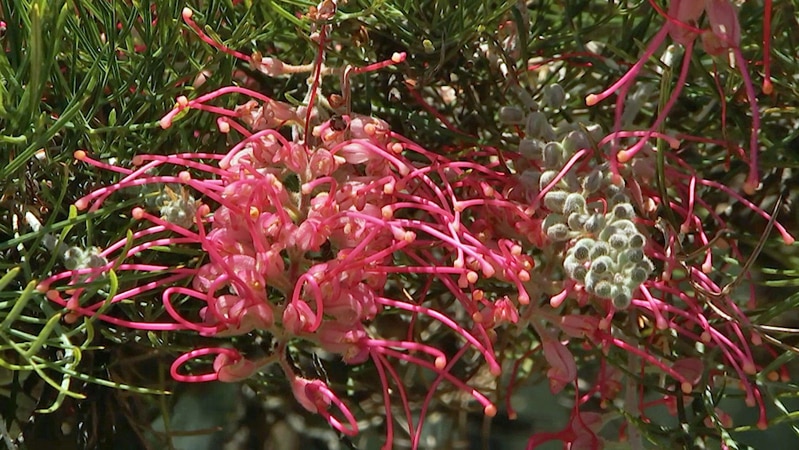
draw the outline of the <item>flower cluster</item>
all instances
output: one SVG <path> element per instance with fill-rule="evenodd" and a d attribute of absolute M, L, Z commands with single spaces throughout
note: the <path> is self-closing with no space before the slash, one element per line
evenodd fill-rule
<path fill-rule="evenodd" d="M 542 223 L 544 233 L 553 242 L 568 241 L 569 247 L 563 265 L 568 276 L 584 286 L 586 291 L 600 298 L 611 299 L 615 308 L 624 309 L 629 306 L 634 291 L 648 278 L 654 267 L 650 260 L 644 255 L 645 237 L 638 230 L 634 222 L 636 216 L 633 206 L 625 193 L 623 179 L 611 175 L 606 166 L 595 167 L 580 180 L 575 177 L 564 177 L 554 183 L 561 165 L 578 151 L 588 148 L 588 138 L 582 130 L 573 130 L 560 142 L 554 141 L 543 144 L 539 165 L 547 169 L 540 174 L 539 187 L 544 193 L 543 204 L 551 212 Z M 528 146 L 529 138 L 525 138 L 522 144 Z"/>
<path fill-rule="evenodd" d="M 286 103 L 241 86 L 228 86 L 190 99 L 182 96 L 160 122 L 165 129 L 194 109 L 216 115 L 217 130 L 232 144 L 222 153 L 140 154 L 129 167 L 102 162 L 83 151 L 74 152 L 77 161 L 120 174 L 117 183 L 94 190 L 76 202 L 77 209 L 96 211 L 121 190 L 139 193 L 143 199 L 130 215 L 142 225 L 135 232 L 101 250 L 70 250 L 65 270 L 43 281 L 38 288 L 67 310 L 67 321 L 90 315 L 114 325 L 145 330 L 186 331 L 225 342 L 216 347 L 195 348 L 177 357 L 170 370 L 175 381 L 242 381 L 273 370 L 282 372 L 299 406 L 326 419 L 337 431 L 354 436 L 361 427 L 334 382 L 304 374 L 292 355 L 300 350 L 322 357 L 333 355 L 352 366 L 371 362 L 382 387 L 387 449 L 394 443 L 394 397 L 399 396 L 412 447 L 419 446 L 425 417 L 438 384 L 448 382 L 473 399 L 488 417 L 497 413 L 496 401 L 474 386 L 478 381 L 454 375 L 454 365 L 471 360 L 492 378 L 488 388 L 495 389 L 505 354 L 517 356 L 505 394 L 508 416 L 515 416 L 511 401 L 516 377 L 526 357 L 543 355 L 550 388 L 555 394 L 571 386 L 576 394 L 571 423 L 563 432 L 532 436 L 530 446 L 556 438 L 581 448 L 599 448 L 603 415 L 580 407 L 596 398 L 606 408 L 623 392 L 622 378 L 654 367 L 661 376 L 662 398 L 645 404 L 635 381 L 628 385 L 623 399 L 627 412 L 646 421 L 649 406 L 665 405 L 673 409 L 695 392 L 738 380 L 749 405 L 758 405 L 765 424 L 763 401 L 752 377 L 760 370 L 750 348 L 763 342 L 727 286 L 708 274 L 724 266 L 724 257 L 743 259 L 734 239 L 715 247 L 728 223 L 702 196 L 718 190 L 773 223 L 772 216 L 728 187 L 701 177 L 677 152 L 664 156 L 668 164 L 656 164 L 649 140 L 662 138 L 675 150 L 683 141 L 657 132 L 680 90 L 674 93 L 650 130 L 621 130 L 622 103 L 643 61 L 606 92 L 587 98 L 590 106 L 618 91 L 616 129 L 606 135 L 597 124 L 573 122 L 552 125 L 547 112 L 562 109 L 568 94 L 556 83 L 546 87 L 537 101 L 527 94 L 526 109 L 506 107 L 497 112 L 500 122 L 518 129 L 518 146 L 511 151 L 474 146 L 442 156 L 393 131 L 386 121 L 351 111 L 350 77 L 405 63 L 405 53 L 365 67 L 329 67 L 324 54 L 337 3 L 327 0 L 308 11 L 312 40 L 320 46 L 314 63 L 294 66 L 271 56 L 241 54 L 214 41 L 194 22 L 192 10 L 183 10 L 183 19 L 204 41 L 269 76 L 309 74 L 308 93 L 299 105 Z M 687 48 L 679 83 L 683 84 L 700 14 L 706 10 L 712 28 L 701 32 L 707 52 L 730 49 L 739 55 L 737 21 L 728 2 L 672 2 L 667 24 L 646 51 L 644 62 L 668 35 Z M 419 415 L 412 407 L 404 375 L 420 368 L 433 379 Z M 603 359 L 593 379 L 578 384 L 578 360 L 590 351 L 624 361 L 624 371 Z M 165 248 L 183 248 L 195 256 L 189 263 L 169 266 L 147 257 Z M 141 282 L 95 299 L 116 272 L 128 272 Z M 654 324 L 651 336 L 633 336 L 628 326 L 632 317 Z M 747 191 L 758 185 L 756 145 L 751 146 Z M 158 311 L 153 317 L 124 313 L 123 302 Z M 322 79 L 338 79 L 342 92 L 325 96 Z M 461 348 L 454 352 L 439 344 L 441 334 L 458 338 Z M 703 377 L 712 354 L 723 355 L 710 377 Z M 228 95 L 243 99 L 233 108 L 218 106 Z M 665 224 L 657 215 L 667 208 L 677 223 Z M 794 240 L 779 223 L 774 223 L 788 244 Z M 248 350 L 255 341 L 269 343 L 255 352 Z"/>
<path fill-rule="evenodd" d="M 640 59 L 622 79 L 601 94 L 587 96 L 587 104 L 593 105 L 614 93 L 618 95 L 615 130 L 603 137 L 586 126 L 574 131 L 571 123 L 556 129 L 545 124 L 546 114 L 537 110 L 526 114 L 499 114 L 506 123 L 525 126 L 518 153 L 535 166 L 515 164 L 519 179 L 543 192 L 543 205 L 551 212 L 542 223 L 549 240 L 562 243 L 563 269 L 576 286 L 565 283 L 563 291 L 551 299 L 550 305 L 561 308 L 560 324 L 553 316 L 548 322 L 570 340 L 568 347 L 574 353 L 578 339 L 586 339 L 608 353 L 613 346 L 625 352 L 629 372 L 643 371 L 643 365 L 653 365 L 678 380 L 680 388 L 666 387 L 667 394 L 657 401 L 643 402 L 635 379 L 623 397 L 626 412 L 649 422 L 648 408 L 663 404 L 676 415 L 677 404 L 686 404 L 701 382 L 712 392 L 732 383 L 741 387 L 747 406 L 759 408 L 758 427 L 767 427 L 766 411 L 756 376 L 767 366 L 756 363 L 755 350 L 774 355 L 774 350 L 763 343 L 775 341 L 751 322 L 746 311 L 755 307 L 755 291 L 750 282 L 747 302 L 733 291 L 740 280 L 749 278 L 748 261 L 739 277 L 725 284 L 714 274 L 728 271 L 728 261 L 747 261 L 736 240 L 724 236 L 732 226 L 709 198 L 721 193 L 764 219 L 779 232 L 787 245 L 795 240 L 773 216 L 728 186 L 702 177 L 678 152 L 655 155 L 650 138 L 662 139 L 675 151 L 695 142 L 725 145 L 707 138 L 682 135 L 679 139 L 656 131 L 661 127 L 685 83 L 693 42 L 701 33 L 706 51 L 713 56 L 729 50 L 742 74 L 753 117 L 750 139 L 749 174 L 742 188 L 750 194 L 758 187 L 757 147 L 758 111 L 753 90 L 739 46 L 740 36 L 735 9 L 728 0 L 704 2 L 671 2 L 666 24 Z M 678 85 L 648 131 L 622 130 L 622 116 L 627 92 L 644 64 L 668 35 L 687 48 Z M 578 407 L 596 395 L 605 403 L 619 395 L 618 372 L 603 364 L 593 386 L 582 396 L 573 411 L 572 424 L 560 433 L 541 433 L 530 439 L 530 448 L 548 440 L 557 439 L 587 448 L 601 448 L 600 423 Z M 645 339 L 625 331 L 623 326 L 629 317 L 654 325 Z M 571 297 L 582 307 L 596 298 L 610 299 L 612 306 L 594 303 L 593 318 L 564 302 Z M 711 425 L 721 430 L 730 417 L 716 407 Z M 591 148 L 600 161 L 587 165 L 580 149 Z M 766 376 L 773 380 L 788 377 L 785 368 L 779 366 Z M 699 30 L 695 24 L 705 10 L 711 29 Z M 536 329 L 547 352 L 546 333 L 540 324 Z M 563 366 L 572 365 L 565 356 Z M 630 437 L 637 433 L 630 427 Z"/>
<path fill-rule="evenodd" d="M 144 154 L 134 157 L 132 169 L 94 160 L 86 151 L 75 152 L 75 160 L 121 174 L 118 183 L 91 192 L 76 202 L 77 209 L 98 210 L 111 195 L 120 190 L 136 190 L 147 199 L 130 214 L 143 224 L 139 231 L 95 254 L 98 264 L 70 268 L 43 281 L 38 288 L 69 311 L 70 321 L 81 315 L 97 317 L 112 324 L 147 330 L 190 330 L 204 336 L 224 338 L 268 336 L 273 344 L 267 356 L 250 356 L 228 346 L 194 349 L 175 359 L 171 373 L 177 381 L 239 381 L 278 365 L 288 380 L 296 399 L 305 409 L 324 416 L 334 428 L 351 436 L 359 431 L 354 415 L 326 381 L 298 374 L 288 353 L 293 346 L 311 344 L 314 352 L 339 355 L 348 365 L 372 361 L 384 388 L 387 442 L 392 445 L 393 425 L 390 391 L 399 391 L 412 440 L 419 440 L 423 416 L 415 428 L 399 369 L 410 364 L 432 371 L 440 381 L 448 381 L 472 396 L 490 417 L 497 409 L 488 398 L 450 373 L 456 361 L 476 351 L 495 377 L 501 371 L 493 345 L 497 328 L 518 321 L 517 307 L 531 302 L 527 287 L 535 261 L 521 249 L 542 240 L 540 222 L 533 219 L 533 209 L 512 200 L 491 186 L 508 185 L 507 174 L 481 164 L 444 158 L 391 131 L 386 122 L 337 107 L 319 91 L 322 76 L 340 76 L 345 86 L 350 76 L 402 63 L 406 55 L 396 53 L 390 60 L 361 68 L 330 69 L 320 59 L 309 67 L 291 66 L 273 58 L 240 55 L 214 42 L 201 31 L 186 8 L 182 17 L 203 39 L 272 75 L 309 70 L 313 81 L 303 106 L 294 106 L 238 86 L 225 87 L 190 100 L 182 96 L 160 123 L 165 128 L 187 110 L 203 110 L 217 115 L 218 131 L 238 141 L 224 154 L 191 152 L 166 155 Z M 88 285 L 99 282 L 111 271 L 156 274 L 156 279 L 94 301 Z M 143 255 L 164 246 L 194 246 L 202 251 L 202 264 L 174 267 L 143 262 Z M 156 321 L 129 319 L 104 308 L 124 301 L 139 303 L 158 294 L 166 317 Z M 418 334 L 429 328 L 440 334 L 442 327 L 458 335 L 465 346 L 454 356 L 424 342 Z M 311 12 L 317 28 L 314 35 L 323 49 L 331 3 L 324 2 Z M 398 324 L 406 329 L 389 333 L 373 325 L 378 316 L 406 312 Z M 216 99 L 231 94 L 247 96 L 247 100 L 231 110 L 211 103 Z M 484 292 L 479 286 L 493 281 L 507 287 L 501 292 Z M 454 315 L 435 308 L 454 301 L 463 314 Z M 211 372 L 196 373 L 210 355 L 213 359 Z M 406 283 L 409 276 L 421 281 L 421 286 Z M 444 289 L 431 299 L 427 292 Z"/>

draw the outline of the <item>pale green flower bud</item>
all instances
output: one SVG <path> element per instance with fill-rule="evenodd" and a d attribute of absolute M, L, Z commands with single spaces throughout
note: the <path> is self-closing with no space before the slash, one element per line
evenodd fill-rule
<path fill-rule="evenodd" d="M 622 285 L 623 286 L 613 286 L 611 293 L 612 303 L 616 309 L 623 310 L 629 307 L 631 303 L 632 299 L 632 293 L 630 288 L 626 286 Z"/>
<path fill-rule="evenodd" d="M 609 245 L 602 241 L 596 241 L 590 252 L 589 258 L 593 260 L 598 258 L 602 256 L 608 255 L 610 251 Z"/>
<path fill-rule="evenodd" d="M 586 221 L 589 216 L 576 212 L 574 212 L 568 215 L 567 224 L 571 230 L 576 231 L 582 231 Z"/>
<path fill-rule="evenodd" d="M 613 260 L 607 255 L 602 255 L 592 261 L 590 268 L 591 271 L 601 275 L 607 272 L 613 268 L 614 264 Z"/>
<path fill-rule="evenodd" d="M 538 139 L 528 138 L 524 138 L 520 140 L 518 148 L 519 153 L 525 158 L 529 160 L 538 161 L 542 159 L 543 155 L 543 151 L 544 143 Z"/>
<path fill-rule="evenodd" d="M 554 170 L 548 170 L 543 172 L 539 180 L 539 187 L 541 191 L 552 182 L 558 175 L 558 171 Z"/>
<path fill-rule="evenodd" d="M 560 242 L 568 240 L 570 237 L 570 230 L 566 225 L 561 223 L 557 223 L 547 228 L 546 233 L 548 238 L 554 242 Z"/>
<path fill-rule="evenodd" d="M 572 249 L 574 257 L 580 261 L 585 261 L 589 258 L 591 250 L 595 244 L 595 240 L 588 238 L 583 238 L 578 241 Z"/>
<path fill-rule="evenodd" d="M 563 146 L 565 150 L 566 154 L 572 155 L 578 151 L 583 149 L 590 148 L 590 143 L 582 130 L 574 130 L 569 133 L 563 141 Z"/>
<path fill-rule="evenodd" d="M 554 142 L 549 142 L 544 146 L 543 155 L 543 164 L 548 168 L 561 168 L 564 162 L 563 159 L 563 148 L 561 144 L 553 141 Z"/>
<path fill-rule="evenodd" d="M 566 201 L 569 194 L 567 192 L 559 190 L 551 190 L 545 194 L 544 199 L 544 205 L 551 211 L 559 213 L 564 213 L 564 205 Z"/>
<path fill-rule="evenodd" d="M 609 281 L 604 280 L 597 282 L 594 288 L 594 292 L 598 297 L 607 298 L 611 298 L 613 291 L 613 285 Z"/>
<path fill-rule="evenodd" d="M 582 187 L 586 194 L 590 194 L 596 192 L 601 188 L 604 176 L 600 171 L 592 171 L 587 177 L 583 179 Z"/>
<path fill-rule="evenodd" d="M 640 248 L 644 246 L 645 242 L 645 238 L 642 234 L 638 233 L 635 233 L 630 235 L 629 239 L 629 243 L 630 247 L 635 248 Z"/>
<path fill-rule="evenodd" d="M 553 109 L 559 109 L 562 107 L 566 97 L 566 94 L 563 88 L 557 83 L 553 83 L 544 87 L 543 92 L 543 98 L 545 103 Z"/>
<path fill-rule="evenodd" d="M 563 207 L 563 214 L 578 213 L 585 213 L 586 204 L 586 200 L 581 194 L 577 193 L 570 193 L 566 198 Z"/>
<path fill-rule="evenodd" d="M 513 106 L 502 106 L 499 111 L 499 119 L 501 123 L 508 125 L 516 125 L 524 123 L 525 119 L 524 112 L 521 108 Z"/>
<path fill-rule="evenodd" d="M 632 205 L 628 203 L 619 203 L 613 206 L 612 213 L 615 219 L 629 220 L 635 217 L 635 213 L 634 209 Z"/>

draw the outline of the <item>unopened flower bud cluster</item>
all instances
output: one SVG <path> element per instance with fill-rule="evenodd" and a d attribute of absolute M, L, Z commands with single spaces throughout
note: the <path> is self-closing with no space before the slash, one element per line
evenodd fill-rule
<path fill-rule="evenodd" d="M 599 125 L 575 126 L 568 124 L 557 129 L 552 127 L 544 111 L 540 110 L 525 113 L 520 108 L 506 107 L 500 111 L 500 119 L 503 123 L 524 125 L 525 134 L 518 144 L 520 181 L 528 191 L 543 194 L 543 206 L 549 211 L 542 223 L 542 230 L 550 242 L 565 244 L 564 270 L 569 277 L 584 287 L 587 292 L 601 298 L 611 300 L 615 308 L 622 309 L 629 307 L 634 292 L 649 276 L 654 269 L 653 263 L 643 254 L 647 239 L 635 226 L 636 212 L 625 190 L 623 178 L 612 176 L 606 164 L 594 164 L 590 157 L 582 160 L 591 162 L 578 164 L 564 171 L 565 165 L 581 150 L 593 151 L 593 145 L 603 137 Z M 560 109 L 565 98 L 562 88 L 556 84 L 546 89 L 543 96 L 544 104 L 551 109 Z"/>

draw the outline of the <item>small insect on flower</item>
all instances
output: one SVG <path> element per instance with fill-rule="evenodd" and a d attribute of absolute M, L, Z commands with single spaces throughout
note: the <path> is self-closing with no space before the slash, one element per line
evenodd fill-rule
<path fill-rule="evenodd" d="M 330 119 L 330 128 L 334 131 L 340 132 L 345 131 L 348 127 L 348 123 L 341 115 L 335 114 Z"/>

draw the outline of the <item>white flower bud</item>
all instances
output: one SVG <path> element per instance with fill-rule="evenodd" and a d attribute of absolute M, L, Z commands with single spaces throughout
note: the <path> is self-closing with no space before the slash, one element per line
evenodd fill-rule
<path fill-rule="evenodd" d="M 588 175 L 582 182 L 582 187 L 586 194 L 590 194 L 595 192 L 601 188 L 603 180 L 603 174 L 599 171 L 595 170 Z"/>
<path fill-rule="evenodd" d="M 602 241 L 596 241 L 590 251 L 589 258 L 593 260 L 598 258 L 609 254 L 610 250 L 608 244 Z"/>
<path fill-rule="evenodd" d="M 583 238 L 578 241 L 572 249 L 573 256 L 581 261 L 585 261 L 589 258 L 591 250 L 595 244 L 595 240 L 588 238 Z"/>
<path fill-rule="evenodd" d="M 544 146 L 543 155 L 543 164 L 548 168 L 561 168 L 564 162 L 563 159 L 563 148 L 561 144 L 553 141 L 554 142 L 549 142 Z"/>
<path fill-rule="evenodd" d="M 539 187 L 541 191 L 552 182 L 558 175 L 558 171 L 554 170 L 547 170 L 541 174 L 539 181 Z"/>
<path fill-rule="evenodd" d="M 582 231 L 586 220 L 587 220 L 588 216 L 577 212 L 574 212 L 568 215 L 567 224 L 571 230 L 576 231 Z"/>
<path fill-rule="evenodd" d="M 566 97 L 566 94 L 563 88 L 558 83 L 553 83 L 553 84 L 545 86 L 543 90 L 543 98 L 545 103 L 553 109 L 559 109 L 562 107 Z"/>
<path fill-rule="evenodd" d="M 642 249 L 638 248 L 633 248 L 626 250 L 625 255 L 630 262 L 637 263 L 643 262 L 644 256 Z"/>
<path fill-rule="evenodd" d="M 540 138 L 546 140 L 550 140 L 554 139 L 555 135 L 554 131 L 548 121 L 547 117 L 542 112 L 536 111 L 528 114 L 525 124 L 525 133 L 527 137 L 536 138 Z"/>
<path fill-rule="evenodd" d="M 520 140 L 518 148 L 519 153 L 525 158 L 529 160 L 538 161 L 542 159 L 543 155 L 543 151 L 544 143 L 538 139 L 528 138 L 524 138 Z"/>
<path fill-rule="evenodd" d="M 563 146 L 567 155 L 572 155 L 578 151 L 583 149 L 590 148 L 590 143 L 582 130 L 574 130 L 569 133 L 563 141 Z"/>
<path fill-rule="evenodd" d="M 609 281 L 603 280 L 596 283 L 594 287 L 594 294 L 599 297 L 606 298 L 611 298 L 613 291 L 613 286 Z"/>
<path fill-rule="evenodd" d="M 564 213 L 564 205 L 568 197 L 567 192 L 559 190 L 551 190 L 545 194 L 544 199 L 544 204 L 550 211 L 560 213 Z"/>
<path fill-rule="evenodd" d="M 596 234 L 600 232 L 605 226 L 606 222 L 604 215 L 600 214 L 594 214 L 587 219 L 584 227 L 585 231 L 592 234 Z"/>
<path fill-rule="evenodd" d="M 563 207 L 563 214 L 578 213 L 585 213 L 586 207 L 586 200 L 581 194 L 577 193 L 570 193 L 566 198 Z"/>
<path fill-rule="evenodd" d="M 629 278 L 632 283 L 637 286 L 644 282 L 649 276 L 649 272 L 646 271 L 644 267 L 636 266 L 630 270 Z"/>
<path fill-rule="evenodd" d="M 615 219 L 629 220 L 635 217 L 635 213 L 634 209 L 632 205 L 628 203 L 618 203 L 613 206 L 612 213 Z"/>
<path fill-rule="evenodd" d="M 499 119 L 502 124 L 511 125 L 515 125 L 522 124 L 525 120 L 524 111 L 520 108 L 513 106 L 502 106 L 499 111 Z"/>
<path fill-rule="evenodd" d="M 632 298 L 632 293 L 629 287 L 621 285 L 623 286 L 613 286 L 611 293 L 612 302 L 615 308 L 621 310 L 628 308 L 630 306 Z"/>
<path fill-rule="evenodd" d="M 635 233 L 630 235 L 629 239 L 629 243 L 630 247 L 635 248 L 640 248 L 644 246 L 645 242 L 645 238 L 642 234 L 638 233 Z"/>
<path fill-rule="evenodd" d="M 554 242 L 560 242 L 568 240 L 570 237 L 570 231 L 568 227 L 564 224 L 560 223 L 556 223 L 547 228 L 546 231 L 547 237 Z"/>
<path fill-rule="evenodd" d="M 624 249 L 628 245 L 629 241 L 628 237 L 622 233 L 614 233 L 609 237 L 608 242 L 610 246 L 614 249 L 619 250 Z"/>
<path fill-rule="evenodd" d="M 613 260 L 609 256 L 605 255 L 604 256 L 600 256 L 592 261 L 590 268 L 591 271 L 601 275 L 611 270 L 614 264 Z"/>

